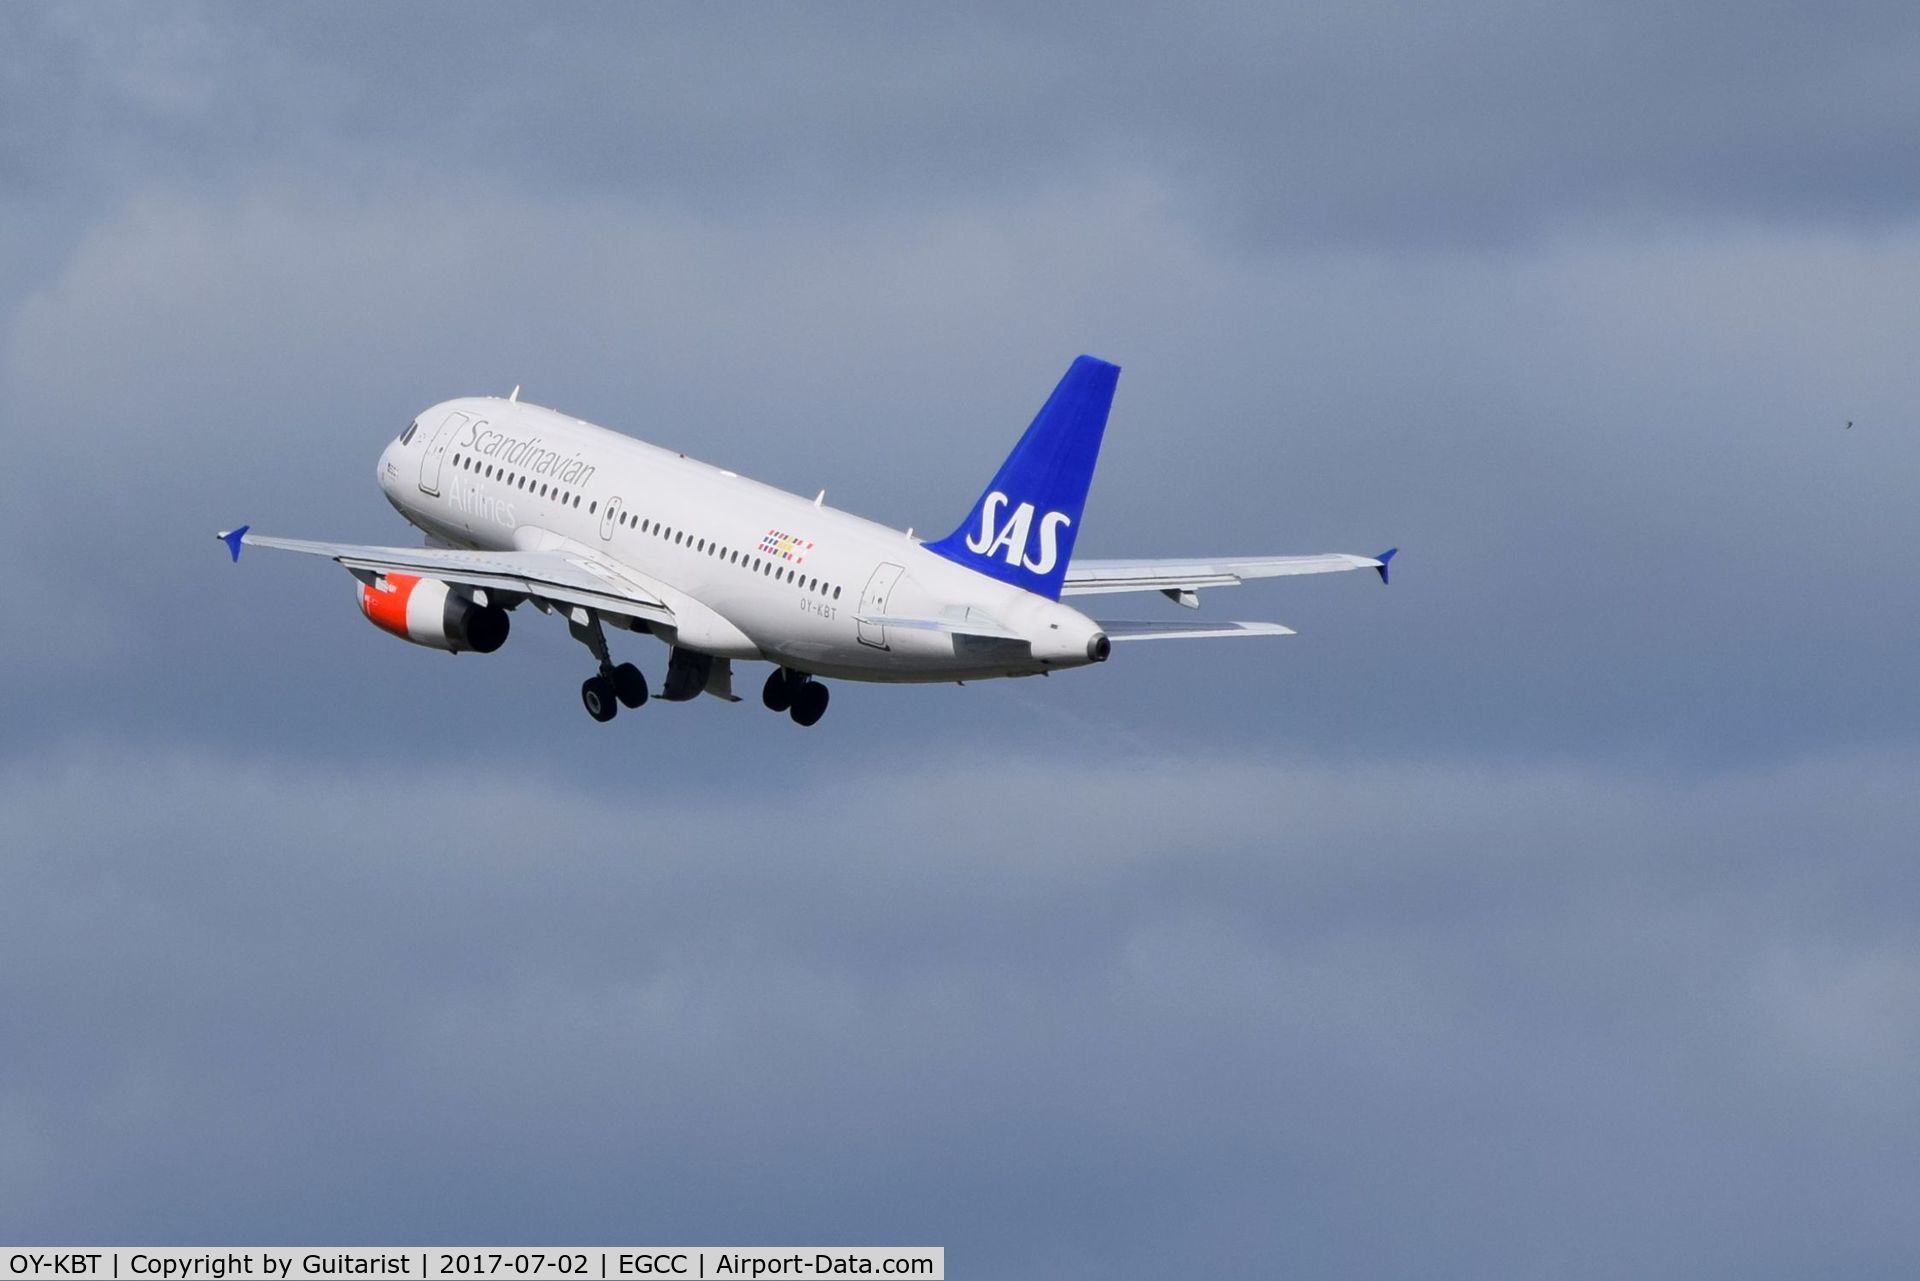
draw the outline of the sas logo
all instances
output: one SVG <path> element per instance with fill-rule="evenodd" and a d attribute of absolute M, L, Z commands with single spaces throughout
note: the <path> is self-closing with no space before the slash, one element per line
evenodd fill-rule
<path fill-rule="evenodd" d="M 760 541 L 759 550 L 763 555 L 797 564 L 804 563 L 806 554 L 814 548 L 814 542 L 771 528 Z"/>
<path fill-rule="evenodd" d="M 966 538 L 968 550 L 989 558 L 1001 557 L 1011 566 L 1044 575 L 1050 573 L 1057 561 L 1059 531 L 1073 522 L 1062 512 L 1048 511 L 1041 517 L 1037 531 L 1032 530 L 1035 512 L 1033 503 L 1020 503 L 1001 524 L 999 513 L 1010 502 L 1005 494 L 993 490 L 982 499 L 979 529 Z M 1037 555 L 1028 555 L 1029 538 L 1037 532 L 1038 540 Z"/>

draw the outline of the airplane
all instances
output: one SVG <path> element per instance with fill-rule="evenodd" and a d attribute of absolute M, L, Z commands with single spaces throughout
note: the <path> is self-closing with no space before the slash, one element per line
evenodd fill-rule
<path fill-rule="evenodd" d="M 1374 569 L 1385 583 L 1396 548 L 1371 557 L 1340 553 L 1195 559 L 1073 559 L 1075 543 L 1120 369 L 1084 354 L 1075 360 L 958 528 L 932 543 L 787 491 L 520 399 L 519 395 L 449 399 L 419 414 L 380 454 L 375 475 L 386 500 L 424 536 L 424 546 L 373 546 L 262 536 L 246 525 L 218 533 L 236 563 L 246 545 L 332 558 L 358 579 L 358 606 L 371 624 L 403 640 L 450 652 L 493 653 L 508 639 L 511 613 L 524 606 L 561 618 L 598 665 L 580 689 L 587 714 L 601 723 L 649 701 L 649 684 L 634 662 L 614 662 L 608 631 L 651 634 L 671 647 L 658 698 L 678 702 L 705 694 L 735 702 L 735 662 L 771 662 L 761 702 L 805 727 L 819 722 L 829 702 L 827 679 L 869 682 L 955 682 L 1046 674 L 1105 662 L 1117 641 L 1292 635 L 1292 628 L 1265 622 L 1095 620 L 1061 600 L 1082 595 L 1159 592 L 1183 607 L 1198 608 L 1198 591 L 1265 577 Z"/>

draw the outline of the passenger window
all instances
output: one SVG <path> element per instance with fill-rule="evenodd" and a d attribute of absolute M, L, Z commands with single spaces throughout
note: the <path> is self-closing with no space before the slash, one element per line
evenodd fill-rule
<path fill-rule="evenodd" d="M 837 601 L 840 597 L 841 592 L 839 586 L 834 586 L 832 594 L 832 598 Z"/>

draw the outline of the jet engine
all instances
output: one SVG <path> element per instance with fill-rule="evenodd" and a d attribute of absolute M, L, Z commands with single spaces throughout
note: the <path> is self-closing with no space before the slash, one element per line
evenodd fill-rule
<path fill-rule="evenodd" d="M 510 625 L 507 612 L 496 604 L 480 605 L 437 579 L 392 573 L 359 588 L 358 599 L 360 610 L 377 628 L 410 642 L 455 653 L 466 651 L 492 653 L 506 641 Z"/>

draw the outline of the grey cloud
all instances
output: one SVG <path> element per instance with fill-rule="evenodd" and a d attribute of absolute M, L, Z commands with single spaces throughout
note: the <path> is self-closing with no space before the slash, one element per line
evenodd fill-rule
<path fill-rule="evenodd" d="M 519 180 L 577 193 L 652 197 L 713 215 L 798 208 L 840 217 L 871 206 L 938 207 L 1092 174 L 1147 173 L 1180 188 L 1189 213 L 1259 245 L 1501 245 L 1593 225 L 1679 218 L 1847 228 L 1901 224 L 1914 213 L 1909 119 L 1917 93 L 1898 53 L 1915 38 L 1911 7 L 1884 3 L 1815 8 L 1488 5 L 1461 12 L 1226 4 L 1158 10 L 998 7 L 946 15 L 867 7 L 804 15 L 745 8 L 540 10 L 422 5 L 360 14 L 353 23 L 301 8 L 29 13 L 12 19 L 23 44 L 57 58 L 78 80 L 80 113 L 55 114 L 19 86 L 14 97 L 30 119 L 71 120 L 54 139 L 138 138 L 138 148 L 85 148 L 102 181 L 179 171 L 230 183 L 238 157 L 407 177 L 425 188 Z M 23 133 L 10 149 L 15 169 L 45 175 L 45 141 Z"/>
<path fill-rule="evenodd" d="M 1913 763 L 1913 432 L 1910 10 L 1555 10 L 899 10 L 77 7 L 0 8 L 0 544 L 9 548 L 0 651 L 0 1236 L 155 1236 L 945 1240 L 971 1276 L 1286 1270 L 1319 1275 L 1906 1275 L 1913 1252 Z M 1131 649 L 1097 672 L 957 689 L 844 688 L 815 732 L 709 701 L 588 725 L 572 697 L 585 654 L 531 617 L 487 660 L 419 652 L 367 629 L 332 566 L 224 555 L 208 534 L 237 519 L 296 535 L 401 538 L 368 473 L 410 412 L 449 395 L 508 389 L 924 533 L 960 513 L 1072 354 L 1086 349 L 1126 366 L 1081 549 L 1089 554 L 1404 548 L 1392 588 L 1346 576 L 1209 595 L 1210 615 L 1281 618 L 1302 635 L 1274 646 Z"/>
<path fill-rule="evenodd" d="M 1334 1272 L 1403 1271 L 1798 1275 L 1835 1248 L 1856 1275 L 1886 1271 L 1903 1253 L 1878 1218 L 1915 1190 L 1898 1146 L 1856 1144 L 1868 1132 L 1912 1136 L 1905 1080 L 1920 1034 L 1902 993 L 1918 965 L 1902 862 L 1914 815 L 1906 757 L 1818 760 L 1689 787 L 1583 771 L 1406 766 L 1330 770 L 1288 760 L 1135 759 L 1126 770 L 962 756 L 840 780 L 804 767 L 771 785 L 609 798 L 540 771 L 297 770 L 212 757 L 79 750 L 5 778 L 5 1004 L 14 1033 L 0 1109 L 16 1132 L 5 1174 L 11 1236 L 85 1238 L 104 1200 L 131 1236 L 194 1240 L 244 1222 L 268 1238 L 555 1238 L 608 1233 L 943 1240 L 983 1275 L 1113 1275 L 1275 1258 Z M 142 843 L 128 850 L 122 811 L 141 814 Z"/>
<path fill-rule="evenodd" d="M 924 533 L 956 518 L 1073 351 L 1091 348 L 1128 365 L 1083 545 L 1093 554 L 1406 548 L 1393 589 L 1347 581 L 1251 588 L 1209 606 L 1302 628 L 1221 683 L 1190 670 L 1190 653 L 1130 654 L 1127 666 L 1057 683 L 1061 706 L 1094 700 L 1093 734 L 1142 731 L 1336 745 L 1396 734 L 1398 750 L 1466 737 L 1480 750 L 1669 754 L 1683 761 L 1912 734 L 1913 691 L 1887 682 L 1916 619 L 1894 550 L 1916 536 L 1901 480 L 1920 460 L 1899 418 L 1913 391 L 1898 337 L 1919 262 L 1909 236 L 1861 245 L 1802 235 L 1571 244 L 1490 263 L 1468 255 L 1394 264 L 1339 255 L 1274 258 L 1251 268 L 1203 239 L 1151 185 L 1042 192 L 995 212 L 784 229 L 602 204 L 561 207 L 528 196 L 429 201 L 315 185 L 265 189 L 241 204 L 175 194 L 129 205 L 16 309 L 4 365 L 12 414 L 34 427 L 15 444 L 6 516 L 32 594 L 64 605 L 10 618 L 9 652 L 69 674 L 144 653 L 176 674 L 62 715 L 118 715 L 118 699 L 189 721 L 278 687 L 284 629 L 337 637 L 309 672 L 355 721 L 411 699 L 423 675 L 503 708 L 503 668 L 399 654 L 367 671 L 368 633 L 335 580 L 306 565 L 225 564 L 209 532 L 244 520 L 295 533 L 385 539 L 399 528 L 365 479 L 374 451 L 413 411 L 443 396 L 525 383 L 530 396 L 800 491 L 828 485 L 833 501 Z M 51 492 L 82 510 L 93 542 L 35 501 Z M 571 648 L 530 620 L 514 644 L 553 656 Z M 363 736 L 330 724 L 314 738 L 360 750 Z M 28 710 L 65 690 L 20 687 L 15 706 Z M 568 683 L 547 672 L 548 707 L 569 709 Z"/>

